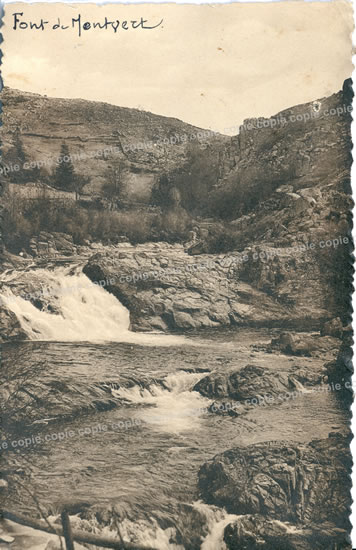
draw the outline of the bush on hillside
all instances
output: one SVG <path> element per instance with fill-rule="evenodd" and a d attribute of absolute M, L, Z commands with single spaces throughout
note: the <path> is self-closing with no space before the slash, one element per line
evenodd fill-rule
<path fill-rule="evenodd" d="M 105 243 L 117 243 L 123 235 L 133 244 L 154 241 L 164 240 L 172 242 L 180 242 L 186 240 L 188 231 L 191 225 L 190 217 L 184 210 L 180 208 L 169 211 L 164 214 L 135 209 L 128 211 L 113 211 L 83 208 L 76 202 L 67 203 L 63 201 L 52 200 L 44 196 L 34 200 L 28 200 L 8 197 L 6 201 L 7 207 L 4 213 L 4 242 L 7 249 L 13 252 L 19 252 L 23 248 L 28 248 L 30 239 L 41 231 L 66 233 L 72 235 L 75 244 L 83 244 L 85 240 L 98 241 Z"/>

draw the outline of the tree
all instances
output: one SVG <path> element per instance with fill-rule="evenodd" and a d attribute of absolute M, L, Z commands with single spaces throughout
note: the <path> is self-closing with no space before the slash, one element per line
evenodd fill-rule
<path fill-rule="evenodd" d="M 101 190 L 104 196 L 109 199 L 112 210 L 118 199 L 122 196 L 124 188 L 124 176 L 126 169 L 125 163 L 121 161 L 113 166 L 109 166 L 104 175 L 106 181 L 103 185 Z"/>
<path fill-rule="evenodd" d="M 175 205 L 180 205 L 188 211 L 195 213 L 200 213 L 204 211 L 208 202 L 208 197 L 210 192 L 214 187 L 218 180 L 219 163 L 218 160 L 218 153 L 209 147 L 202 149 L 198 144 L 190 143 L 186 152 L 186 159 L 184 164 L 175 168 L 168 173 L 164 173 L 153 188 L 151 197 L 152 203 L 165 208 L 171 208 Z"/>
<path fill-rule="evenodd" d="M 151 202 L 155 205 L 159 206 L 165 209 L 172 208 L 172 193 L 171 195 L 172 185 L 170 179 L 167 173 L 163 173 L 158 180 L 154 185 L 152 189 L 151 196 Z"/>
<path fill-rule="evenodd" d="M 26 162 L 27 158 L 23 148 L 23 145 L 21 137 L 19 130 L 17 130 L 15 134 L 13 149 L 15 156 L 15 157 L 22 167 L 25 162 Z"/>
<path fill-rule="evenodd" d="M 90 178 L 77 174 L 75 174 L 73 182 L 73 189 L 75 192 L 75 196 L 76 200 L 78 200 L 82 191 L 83 187 L 89 184 L 90 182 Z"/>
<path fill-rule="evenodd" d="M 32 181 L 39 176 L 39 169 L 25 169 L 24 166 L 28 159 L 23 146 L 20 131 L 17 129 L 15 133 L 12 147 L 9 150 L 4 156 L 4 168 L 8 167 L 8 176 L 14 183 L 24 183 L 28 181 Z"/>
<path fill-rule="evenodd" d="M 74 191 L 76 196 L 77 201 L 83 188 L 83 187 L 89 183 L 91 179 L 79 174 L 76 174 L 74 168 L 68 146 L 64 142 L 61 146 L 60 155 L 57 160 L 54 176 L 54 183 L 56 187 L 65 191 Z"/>
<path fill-rule="evenodd" d="M 57 160 L 56 166 L 54 174 L 54 182 L 56 187 L 66 191 L 73 191 L 75 184 L 75 174 L 73 165 L 69 151 L 68 147 L 64 142 L 61 146 L 60 155 Z"/>

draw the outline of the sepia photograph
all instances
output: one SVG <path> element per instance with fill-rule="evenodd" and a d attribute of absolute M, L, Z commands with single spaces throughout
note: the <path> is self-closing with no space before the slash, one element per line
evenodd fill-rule
<path fill-rule="evenodd" d="M 0 213 L 0 550 L 351 550 L 351 492 L 352 318 L 353 262 L 351 173 L 352 159 L 352 6 L 347 0 L 217 4 L 7 3 L 2 7 Z"/>

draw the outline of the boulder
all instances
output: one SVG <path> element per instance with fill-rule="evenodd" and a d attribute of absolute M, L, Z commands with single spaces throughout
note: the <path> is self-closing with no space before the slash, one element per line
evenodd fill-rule
<path fill-rule="evenodd" d="M 0 343 L 7 341 L 23 340 L 27 338 L 27 336 L 25 332 L 22 328 L 16 316 L 13 312 L 9 310 L 5 307 L 0 305 Z"/>
<path fill-rule="evenodd" d="M 276 193 L 293 193 L 293 185 L 289 184 L 284 184 L 282 185 L 276 189 Z"/>
<path fill-rule="evenodd" d="M 16 539 L 12 536 L 5 533 L 1 531 L 0 534 L 0 542 L 6 543 L 6 545 L 9 544 L 13 543 L 15 540 Z"/>
<path fill-rule="evenodd" d="M 161 317 L 157 316 L 153 317 L 152 317 L 149 324 L 148 325 L 148 329 L 152 328 L 159 331 L 164 332 L 168 330 L 168 326 L 167 325 Z"/>
<path fill-rule="evenodd" d="M 323 372 L 316 373 L 309 371 L 306 368 L 294 367 L 288 372 L 276 371 L 253 364 L 250 364 L 240 369 L 211 373 L 202 379 L 194 386 L 193 390 L 198 392 L 202 395 L 209 398 L 222 400 L 227 398 L 248 404 L 254 404 L 254 400 L 260 403 L 265 403 L 282 402 L 279 398 L 288 392 L 292 392 L 300 389 L 300 385 L 305 386 L 314 386 L 323 382 Z"/>
<path fill-rule="evenodd" d="M 206 254 L 208 251 L 208 246 L 205 241 L 200 240 L 196 242 L 194 240 L 193 243 L 189 242 L 186 246 L 186 252 L 190 255 L 195 255 Z"/>
<path fill-rule="evenodd" d="M 200 495 L 206 503 L 225 507 L 229 513 L 240 514 L 260 514 L 271 519 L 301 523 L 332 521 L 334 525 L 347 530 L 350 502 L 350 486 L 351 456 L 348 442 L 337 433 L 333 436 L 323 440 L 314 440 L 308 444 L 284 441 L 270 441 L 232 449 L 217 455 L 202 466 L 198 473 Z"/>
<path fill-rule="evenodd" d="M 297 194 L 293 192 L 287 192 L 283 197 L 282 202 L 281 200 L 281 205 L 283 208 L 290 207 L 294 207 L 297 202 L 301 197 Z"/>
<path fill-rule="evenodd" d="M 262 324 L 266 322 L 284 322 L 289 316 L 288 310 L 263 292 L 239 280 L 229 277 L 229 266 L 219 262 L 220 256 L 205 256 L 198 261 L 184 253 L 183 247 L 162 247 L 158 249 L 145 245 L 122 250 L 122 246 L 98 252 L 92 256 L 82 270 L 93 282 L 108 281 L 104 289 L 115 295 L 130 312 L 131 330 L 192 330 L 234 325 Z"/>
<path fill-rule="evenodd" d="M 320 331 L 321 336 L 329 336 L 337 338 L 342 338 L 343 334 L 343 326 L 341 321 L 339 317 L 338 317 L 326 322 L 322 327 Z"/>
<path fill-rule="evenodd" d="M 303 333 L 299 333 L 282 332 L 276 339 L 272 339 L 270 346 L 270 350 L 278 350 L 286 354 L 302 356 L 317 356 L 321 354 L 325 354 L 327 352 L 337 352 L 341 345 L 341 340 L 331 336 L 320 336 L 316 334 L 311 335 Z"/>
<path fill-rule="evenodd" d="M 32 238 L 29 243 L 29 248 L 34 256 L 45 257 L 54 257 L 58 255 L 71 256 L 76 253 L 76 247 L 73 243 L 73 237 L 70 235 L 58 232 L 49 233 L 43 231 L 37 236 Z"/>
<path fill-rule="evenodd" d="M 308 197 L 300 197 L 295 201 L 294 206 L 295 211 L 294 209 L 295 214 L 306 214 L 306 212 L 316 204 L 316 203 L 315 199 Z"/>
<path fill-rule="evenodd" d="M 173 313 L 173 317 L 174 321 L 176 327 L 182 329 L 193 329 L 198 327 L 198 323 L 194 321 L 193 317 L 189 314 L 190 313 L 179 311 L 177 311 Z"/>

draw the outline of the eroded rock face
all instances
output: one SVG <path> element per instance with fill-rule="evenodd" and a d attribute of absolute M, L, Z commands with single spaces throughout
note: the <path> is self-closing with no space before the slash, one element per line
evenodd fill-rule
<path fill-rule="evenodd" d="M 120 246 L 98 253 L 87 262 L 83 271 L 94 282 L 106 281 L 105 288 L 119 299 L 130 311 L 131 327 L 137 330 L 186 330 L 235 325 L 261 325 L 276 324 L 290 320 L 291 311 L 263 292 L 256 289 L 244 282 L 229 278 L 229 266 L 224 255 L 200 256 L 198 260 L 185 254 L 182 246 L 175 245 L 147 243 L 122 250 Z"/>
<path fill-rule="evenodd" d="M 203 378 L 193 387 L 194 391 L 198 391 L 203 396 L 211 398 L 224 399 L 228 398 L 248 404 L 254 399 L 264 397 L 267 403 L 278 402 L 278 396 L 300 389 L 300 385 L 305 386 L 312 386 L 322 383 L 324 376 L 322 372 L 317 373 L 308 371 L 306 368 L 298 367 L 291 368 L 289 372 L 274 371 L 252 364 L 244 367 L 242 369 L 224 372 L 214 372 Z"/>
<path fill-rule="evenodd" d="M 157 115 L 145 111 L 117 106 L 106 103 L 75 99 L 52 98 L 5 87 L 2 91 L 2 101 L 4 108 L 2 116 L 3 128 L 3 152 L 6 154 L 13 144 L 13 128 L 20 129 L 25 152 L 31 160 L 45 162 L 49 168 L 53 167 L 59 154 L 60 140 L 70 138 L 70 153 L 78 156 L 75 161 L 79 173 L 90 177 L 90 183 L 86 188 L 86 192 L 97 193 L 105 181 L 105 173 L 108 161 L 124 161 L 128 167 L 126 179 L 126 191 L 130 199 L 147 201 L 158 174 L 162 171 L 161 167 L 165 162 L 165 168 L 173 167 L 184 162 L 190 141 L 194 141 L 198 146 L 208 140 L 218 147 L 228 141 L 229 137 L 203 130 L 174 118 Z"/>
<path fill-rule="evenodd" d="M 73 237 L 67 234 L 56 232 L 49 233 L 47 232 L 42 232 L 37 236 L 32 238 L 29 244 L 29 247 L 33 256 L 38 257 L 50 258 L 63 255 L 66 256 L 72 256 L 76 254 L 77 248 L 73 243 Z"/>
<path fill-rule="evenodd" d="M 310 207 L 309 203 L 300 201 L 299 190 L 311 183 L 328 175 L 334 175 L 338 168 L 347 166 L 350 162 L 349 152 L 347 148 L 350 130 L 351 105 L 350 90 L 352 94 L 351 81 L 346 81 L 344 90 L 319 100 L 294 106 L 279 113 L 270 119 L 262 119 L 266 124 L 261 124 L 261 119 L 246 119 L 238 134 L 232 138 L 230 143 L 226 146 L 222 161 L 221 185 L 232 185 L 235 177 L 240 179 L 247 189 L 257 180 L 264 181 L 265 185 L 274 181 L 289 184 L 287 205 L 299 202 L 298 208 L 303 209 Z M 335 110 L 341 107 L 341 113 L 337 115 Z M 278 119 L 278 123 L 272 124 L 272 119 Z M 334 112 L 335 116 L 329 114 Z"/>
<path fill-rule="evenodd" d="M 199 471 L 199 487 L 201 495 L 205 502 L 225 507 L 228 512 L 238 514 L 260 514 L 268 518 L 297 523 L 323 522 L 329 521 L 342 528 L 347 528 L 350 502 L 349 490 L 351 461 L 349 448 L 344 439 L 337 435 L 324 440 L 315 440 L 308 444 L 287 442 L 265 442 L 229 450 L 218 455 L 204 464 Z"/>
<path fill-rule="evenodd" d="M 350 132 L 351 112 L 350 96 L 352 92 L 351 83 L 346 81 L 343 91 L 318 101 L 292 107 L 265 121 L 266 125 L 255 119 L 247 120 L 237 136 L 232 137 L 221 156 L 221 178 L 213 193 L 216 204 L 222 202 L 231 220 L 230 227 L 233 234 L 231 249 L 242 251 L 249 248 L 253 260 L 235 268 L 236 276 L 277 299 L 280 303 L 298 308 L 304 315 L 306 321 L 319 318 L 321 324 L 331 317 L 340 317 L 344 324 L 350 291 L 350 231 L 352 202 L 350 191 L 351 136 Z M 213 251 L 211 243 L 208 239 L 199 243 L 196 253 Z M 247 196 L 251 196 L 254 206 L 249 205 Z M 272 125 L 272 119 L 282 121 Z M 329 116 L 330 112 L 342 115 Z"/>

